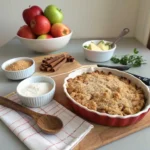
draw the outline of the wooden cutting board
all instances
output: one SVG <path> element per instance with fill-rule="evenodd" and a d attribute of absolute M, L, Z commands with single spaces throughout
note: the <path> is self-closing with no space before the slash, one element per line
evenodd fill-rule
<path fill-rule="evenodd" d="M 112 127 L 104 126 L 92 123 L 94 126 L 94 127 L 90 133 L 73 149 L 75 150 L 93 150 L 97 148 L 107 144 L 124 137 L 130 134 L 138 131 L 142 129 L 150 126 L 150 111 L 142 120 L 135 124 L 130 126 L 124 127 Z M 63 85 L 64 79 L 71 71 L 81 67 L 81 63 L 80 65 L 76 60 L 74 63 L 70 64 L 64 64 L 64 66 L 54 73 L 42 72 L 37 68 L 35 75 L 44 75 L 51 76 L 56 82 L 56 92 L 54 98 L 56 100 L 64 106 L 72 111 L 74 111 L 73 110 L 69 104 L 69 101 L 65 95 L 63 91 Z M 40 56 L 42 57 L 38 57 L 34 58 L 35 61 L 36 63 L 38 67 L 41 61 L 45 56 Z M 84 66 L 82 67 L 86 67 L 88 66 Z"/>
<path fill-rule="evenodd" d="M 53 76 L 65 73 L 70 72 L 73 70 L 77 69 L 77 68 L 81 67 L 81 64 L 76 61 L 76 60 L 73 62 L 69 62 L 64 64 L 55 72 L 44 72 L 40 71 L 40 65 L 43 59 L 46 58 L 53 56 L 54 56 L 58 55 L 58 54 L 53 54 L 49 55 L 46 55 L 32 58 L 35 60 L 36 66 L 36 70 L 34 74 L 35 75 L 40 75 Z M 59 56 L 61 54 L 68 54 L 66 53 L 60 53 L 59 52 Z"/>

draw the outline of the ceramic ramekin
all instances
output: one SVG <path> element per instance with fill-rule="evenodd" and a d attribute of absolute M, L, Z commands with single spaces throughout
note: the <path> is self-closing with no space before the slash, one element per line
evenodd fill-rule
<path fill-rule="evenodd" d="M 31 77 L 30 77 L 24 80 L 18 84 L 16 91 L 20 99 L 23 104 L 29 107 L 39 107 L 43 106 L 47 104 L 53 99 L 55 91 L 56 86 L 55 82 L 52 78 L 44 76 L 33 76 Z M 32 83 L 36 83 L 39 82 L 46 82 L 51 84 L 52 85 L 52 89 L 47 93 L 40 96 L 32 97 L 27 96 L 23 96 L 21 93 L 21 89 L 28 85 Z"/>
<path fill-rule="evenodd" d="M 149 89 L 142 81 L 131 75 L 127 73 L 113 69 L 107 68 L 94 67 L 91 67 L 87 68 L 83 68 L 75 71 L 69 74 L 68 77 L 65 78 L 63 86 L 64 90 L 65 93 L 68 98 L 70 103 L 74 109 L 77 114 L 90 121 L 94 122 L 98 124 L 110 126 L 127 126 L 135 123 L 139 121 L 148 113 L 150 106 L 150 96 Z M 128 79 L 139 87 L 143 89 L 145 97 L 146 97 L 146 102 L 145 106 L 140 112 L 136 113 L 137 114 L 123 116 L 106 114 L 107 113 L 101 113 L 97 111 L 91 110 L 75 101 L 69 94 L 67 91 L 67 80 L 71 78 L 75 78 L 75 77 L 84 73 L 90 72 L 94 72 L 96 70 L 103 71 L 107 73 L 110 72 L 115 75 L 124 77 Z"/>
<path fill-rule="evenodd" d="M 1 67 L 5 75 L 8 79 L 15 80 L 19 80 L 24 79 L 31 76 L 35 71 L 35 62 L 32 58 L 24 57 L 17 57 L 19 58 L 14 58 L 6 61 L 3 63 Z M 9 71 L 5 69 L 7 66 L 17 61 L 18 61 L 20 60 L 24 60 L 31 61 L 32 63 L 32 65 L 26 69 L 17 71 Z"/>
<path fill-rule="evenodd" d="M 84 54 L 86 59 L 89 60 L 93 62 L 102 62 L 109 61 L 113 55 L 115 51 L 117 46 L 116 47 L 116 43 L 112 49 L 100 51 L 96 50 L 98 51 L 94 50 L 90 50 L 84 47 L 85 46 L 89 45 L 92 41 L 94 43 L 97 44 L 101 41 L 103 41 L 101 40 L 91 40 L 91 41 L 87 41 L 83 43 L 82 48 L 83 46 Z M 103 40 L 104 41 L 108 43 L 112 43 L 113 42 Z"/>

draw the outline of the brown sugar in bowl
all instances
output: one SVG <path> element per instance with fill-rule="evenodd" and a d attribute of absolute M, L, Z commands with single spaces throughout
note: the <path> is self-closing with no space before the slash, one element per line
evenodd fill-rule
<path fill-rule="evenodd" d="M 15 80 L 19 80 L 24 79 L 31 76 L 35 71 L 35 62 L 32 58 L 26 57 L 17 57 L 19 58 L 14 58 L 6 61 L 3 63 L 1 67 L 5 75 L 8 79 Z"/>
<path fill-rule="evenodd" d="M 5 68 L 5 70 L 10 71 L 17 71 L 26 69 L 32 65 L 34 63 L 32 61 L 26 60 L 19 60 L 9 65 Z"/>

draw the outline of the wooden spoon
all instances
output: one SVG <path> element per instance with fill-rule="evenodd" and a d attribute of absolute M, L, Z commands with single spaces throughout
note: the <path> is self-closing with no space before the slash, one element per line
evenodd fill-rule
<path fill-rule="evenodd" d="M 0 105 L 2 105 L 6 107 L 10 108 L 14 110 L 19 111 L 26 114 L 30 116 L 34 119 L 41 130 L 46 133 L 50 134 L 54 134 L 58 132 L 62 129 L 63 125 L 62 121 L 57 117 L 55 116 L 45 114 L 41 114 L 33 111 L 12 101 L 8 99 L 1 96 L 0 97 Z"/>

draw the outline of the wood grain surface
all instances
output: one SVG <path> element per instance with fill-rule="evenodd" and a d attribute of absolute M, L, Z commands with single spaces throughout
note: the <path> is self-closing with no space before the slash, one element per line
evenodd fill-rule
<path fill-rule="evenodd" d="M 128 135 L 138 131 L 142 129 L 150 126 L 150 111 L 142 120 L 135 124 L 130 126 L 124 127 L 112 127 L 104 126 L 92 123 L 94 126 L 94 127 L 90 133 L 73 149 L 75 150 L 93 150 L 97 148 L 107 144 L 124 137 Z M 39 70 L 34 74 L 37 75 L 46 75 L 50 76 L 55 80 L 56 84 L 56 92 L 54 98 L 57 101 L 67 108 L 73 111 L 73 110 L 69 104 L 69 101 L 65 95 L 63 91 L 63 86 L 64 78 L 67 77 L 70 71 L 81 67 L 81 63 L 80 65 L 76 60 L 72 65 L 64 64 L 67 65 L 60 69 L 62 70 L 57 71 L 54 73 L 48 73 L 40 72 Z M 44 57 L 37 57 L 33 59 L 35 59 L 35 62 L 39 64 L 40 62 Z"/>

